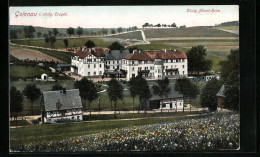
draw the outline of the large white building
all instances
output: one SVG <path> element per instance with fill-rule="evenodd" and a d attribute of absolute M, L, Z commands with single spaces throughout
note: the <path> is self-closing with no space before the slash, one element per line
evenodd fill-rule
<path fill-rule="evenodd" d="M 73 54 L 72 58 L 71 59 L 71 65 L 72 63 L 71 71 L 82 76 L 102 76 L 104 72 L 105 68 L 105 56 L 103 52 L 104 50 L 100 48 L 94 48 L 90 49 L 84 49 Z"/>
<path fill-rule="evenodd" d="M 178 50 L 168 50 L 164 49 L 166 50 L 154 50 L 138 51 L 134 51 L 133 53 L 126 56 L 122 59 L 122 69 L 126 71 L 127 75 L 126 77 L 129 78 L 134 77 L 138 75 L 142 75 L 144 77 L 157 79 L 160 78 L 167 76 L 168 77 L 174 77 L 187 76 L 188 74 L 187 58 L 186 54 L 182 51 Z"/>
<path fill-rule="evenodd" d="M 188 75 L 188 63 L 186 54 L 180 50 L 153 50 L 135 51 L 130 54 L 128 50 L 119 51 L 106 51 L 106 53 L 103 49 L 99 49 L 84 49 L 81 51 L 77 51 L 72 57 L 71 65 L 72 63 L 71 71 L 78 74 L 82 76 L 101 76 L 103 75 L 108 76 L 116 75 L 120 77 L 124 76 L 129 79 L 138 75 L 142 75 L 144 77 L 153 79 L 157 79 L 162 78 L 166 76 L 171 78 L 172 77 L 179 77 Z"/>

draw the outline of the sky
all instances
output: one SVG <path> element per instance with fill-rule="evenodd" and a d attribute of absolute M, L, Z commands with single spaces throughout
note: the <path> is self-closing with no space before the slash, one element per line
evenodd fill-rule
<path fill-rule="evenodd" d="M 176 22 L 177 26 L 186 25 L 187 27 L 198 26 L 213 26 L 220 23 L 230 21 L 239 21 L 239 10 L 238 5 L 184 5 L 180 6 L 169 5 L 159 6 L 66 6 L 44 7 L 9 7 L 9 25 L 28 25 L 52 28 L 64 28 L 73 27 L 75 28 L 79 26 L 85 28 L 108 28 L 129 27 L 136 26 L 140 28 L 144 23 L 157 24 L 165 24 L 169 25 Z M 36 16 L 27 16 L 30 14 Z"/>

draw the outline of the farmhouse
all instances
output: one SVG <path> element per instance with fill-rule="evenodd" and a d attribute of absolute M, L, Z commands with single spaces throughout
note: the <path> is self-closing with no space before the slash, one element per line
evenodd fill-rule
<path fill-rule="evenodd" d="M 45 123 L 53 123 L 62 120 L 72 120 L 79 121 L 83 120 L 82 115 L 82 104 L 78 89 L 71 89 L 69 90 L 48 91 L 43 92 L 42 97 L 42 108 L 43 106 L 42 115 L 42 122 Z"/>
<path fill-rule="evenodd" d="M 220 89 L 216 95 L 217 99 L 217 107 L 222 108 L 223 108 L 223 101 L 226 96 L 224 95 L 225 89 L 225 85 L 223 84 Z"/>
<path fill-rule="evenodd" d="M 174 90 L 174 84 L 170 84 L 171 91 L 168 93 L 167 97 L 163 96 L 163 97 L 158 96 L 160 95 L 154 95 L 153 92 L 153 86 L 150 86 L 150 90 L 152 94 L 152 96 L 149 100 L 149 108 L 152 109 L 175 109 L 175 110 L 179 109 L 183 109 L 184 102 L 183 97 L 183 95 L 178 92 Z"/>
<path fill-rule="evenodd" d="M 187 65 L 188 63 L 186 54 L 183 51 L 179 50 L 169 50 L 163 49 L 165 50 L 152 50 L 138 51 L 134 51 L 133 53 L 123 57 L 122 62 L 122 68 L 125 72 L 126 70 L 127 76 L 125 76 L 129 79 L 138 75 L 140 75 L 143 77 L 149 78 L 156 79 L 162 78 L 166 76 L 170 78 L 178 77 L 183 76 L 187 76 L 188 72 L 188 68 Z"/>
<path fill-rule="evenodd" d="M 78 51 L 72 55 L 71 62 L 72 66 L 71 67 L 71 71 L 82 76 L 102 76 L 104 72 L 105 66 L 104 68 L 105 56 L 103 53 L 104 50 L 101 48 L 91 48 L 93 49 L 85 48 L 81 49 L 83 50 Z"/>

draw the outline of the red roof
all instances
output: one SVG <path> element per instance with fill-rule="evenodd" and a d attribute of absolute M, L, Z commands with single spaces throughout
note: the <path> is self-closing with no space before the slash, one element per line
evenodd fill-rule
<path fill-rule="evenodd" d="M 183 51 L 179 50 L 167 50 L 166 52 L 163 50 L 145 50 L 141 52 L 135 52 L 124 57 L 124 59 L 133 60 L 146 60 L 163 59 L 186 59 L 187 57 L 185 53 Z"/>
<path fill-rule="evenodd" d="M 103 53 L 104 50 L 101 48 L 95 48 L 95 49 L 90 51 L 89 49 L 82 51 L 77 51 L 77 52 L 73 54 L 73 56 L 77 56 L 82 59 L 83 59 L 89 55 L 90 54 L 92 54 L 97 57 L 105 57 L 105 55 Z"/>

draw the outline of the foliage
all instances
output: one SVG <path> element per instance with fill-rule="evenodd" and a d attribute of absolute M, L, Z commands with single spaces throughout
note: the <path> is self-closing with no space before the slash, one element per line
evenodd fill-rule
<path fill-rule="evenodd" d="M 115 29 L 111 29 L 111 34 L 115 34 L 116 32 L 116 30 Z"/>
<path fill-rule="evenodd" d="M 16 87 L 12 86 L 10 90 L 10 108 L 11 118 L 13 114 L 17 119 L 17 113 L 22 112 L 23 108 L 23 97 L 22 93 L 18 90 L 17 91 Z"/>
<path fill-rule="evenodd" d="M 17 30 L 10 30 L 10 39 L 17 39 L 18 38 L 17 34 Z"/>
<path fill-rule="evenodd" d="M 130 93 L 130 95 L 133 99 L 133 107 L 134 105 L 134 99 L 138 93 L 137 89 L 138 91 L 138 85 L 137 87 L 136 80 L 137 78 L 136 77 L 132 77 L 129 82 L 128 84 Z M 134 106 L 133 109 L 134 111 Z"/>
<path fill-rule="evenodd" d="M 200 71 L 206 71 L 210 70 L 212 65 L 212 61 L 205 59 L 206 54 L 207 56 L 206 50 L 203 45 L 200 45 L 193 47 L 187 52 L 188 62 L 188 68 L 190 72 L 197 72 L 198 75 Z"/>
<path fill-rule="evenodd" d="M 211 111 L 215 111 L 217 108 L 217 99 L 216 95 L 218 92 L 222 84 L 220 81 L 215 78 L 214 78 L 207 82 L 207 83 L 202 90 L 202 93 L 200 97 L 201 98 L 200 103 L 201 101 L 201 106 L 204 107 L 209 107 L 207 108 Z"/>
<path fill-rule="evenodd" d="M 159 95 L 162 99 L 163 101 L 163 98 L 167 98 L 168 95 L 171 90 L 171 87 L 169 85 L 169 81 L 168 77 L 165 77 L 165 78 L 161 80 L 159 78 L 157 81 L 157 85 L 153 85 L 153 92 L 155 95 Z"/>
<path fill-rule="evenodd" d="M 48 39 L 50 39 L 51 47 L 51 48 L 55 48 L 54 45 L 54 44 L 56 41 L 56 37 L 54 36 L 52 36 Z"/>
<path fill-rule="evenodd" d="M 23 31 L 24 33 L 25 38 L 29 38 L 30 39 L 34 37 L 34 34 L 33 33 L 35 32 L 35 28 L 32 26 L 27 26 L 29 27 L 24 27 Z"/>
<path fill-rule="evenodd" d="M 92 48 L 96 46 L 94 42 L 92 40 L 88 40 L 85 44 L 86 47 L 88 48 Z"/>
<path fill-rule="evenodd" d="M 79 36 L 83 34 L 83 28 L 79 26 L 78 26 L 76 30 L 76 34 Z"/>
<path fill-rule="evenodd" d="M 122 27 L 120 27 L 117 29 L 118 33 L 121 33 L 123 31 Z"/>
<path fill-rule="evenodd" d="M 70 38 L 72 34 L 75 34 L 75 32 L 74 28 L 70 27 L 66 30 L 67 35 L 68 33 Z"/>
<path fill-rule="evenodd" d="M 125 48 L 117 41 L 116 41 L 114 42 L 109 46 L 107 47 L 111 50 L 120 50 Z"/>
<path fill-rule="evenodd" d="M 176 92 L 177 91 L 182 94 L 183 94 L 183 98 L 185 99 L 186 98 L 192 99 L 196 98 L 199 93 L 199 87 L 188 79 L 189 78 L 180 78 L 182 79 L 177 79 L 176 82 L 175 87 L 174 87 Z M 184 104 L 183 106 L 183 113 L 184 111 Z"/>
<path fill-rule="evenodd" d="M 231 109 L 238 110 L 239 110 L 239 91 L 240 81 L 239 83 L 240 78 L 240 74 L 239 55 L 239 50 L 237 49 L 233 50 L 232 49 L 230 55 L 228 55 L 228 59 L 220 63 L 221 65 L 221 75 L 220 75 L 224 82 L 226 86 L 226 88 L 224 94 L 226 96 L 223 103 L 224 107 Z"/>
<path fill-rule="evenodd" d="M 33 102 L 41 96 L 41 92 L 39 88 L 36 88 L 38 87 L 34 84 L 28 84 L 23 91 L 24 94 L 27 98 L 28 99 L 31 101 L 31 114 L 33 114 Z"/>
<path fill-rule="evenodd" d="M 79 89 L 81 98 L 86 99 L 84 100 L 88 100 L 89 104 L 89 108 L 91 103 L 91 102 L 97 98 L 98 96 L 98 90 L 95 84 L 92 80 L 88 80 L 88 79 L 84 77 L 84 78 L 79 81 L 77 81 L 74 83 L 74 87 L 78 89 Z"/>
<path fill-rule="evenodd" d="M 68 39 L 64 39 L 63 41 L 66 48 L 67 51 L 68 43 Z"/>
<path fill-rule="evenodd" d="M 59 32 L 57 28 L 53 28 L 52 32 L 55 37 L 57 36 Z"/>
<path fill-rule="evenodd" d="M 170 25 L 172 26 L 170 27 L 176 27 L 178 26 L 174 23 Z"/>
<path fill-rule="evenodd" d="M 108 95 L 111 101 L 114 101 L 114 105 L 115 115 L 116 113 L 116 103 L 118 99 L 123 99 L 123 87 L 120 82 L 115 79 L 111 79 L 107 84 L 108 84 L 108 88 L 107 89 Z"/>
<path fill-rule="evenodd" d="M 41 32 L 37 32 L 37 36 L 38 38 L 41 37 L 42 33 Z"/>
<path fill-rule="evenodd" d="M 137 88 L 136 90 L 137 92 L 138 97 L 139 95 L 140 107 L 138 107 L 145 110 L 147 109 L 147 105 L 149 98 L 151 98 L 152 95 L 151 94 L 148 82 L 147 81 L 147 80 L 142 77 L 137 76 L 136 79 L 135 83 Z"/>
<path fill-rule="evenodd" d="M 64 88 L 61 86 L 62 85 L 56 84 L 52 86 L 52 91 L 58 90 L 62 90 Z"/>

